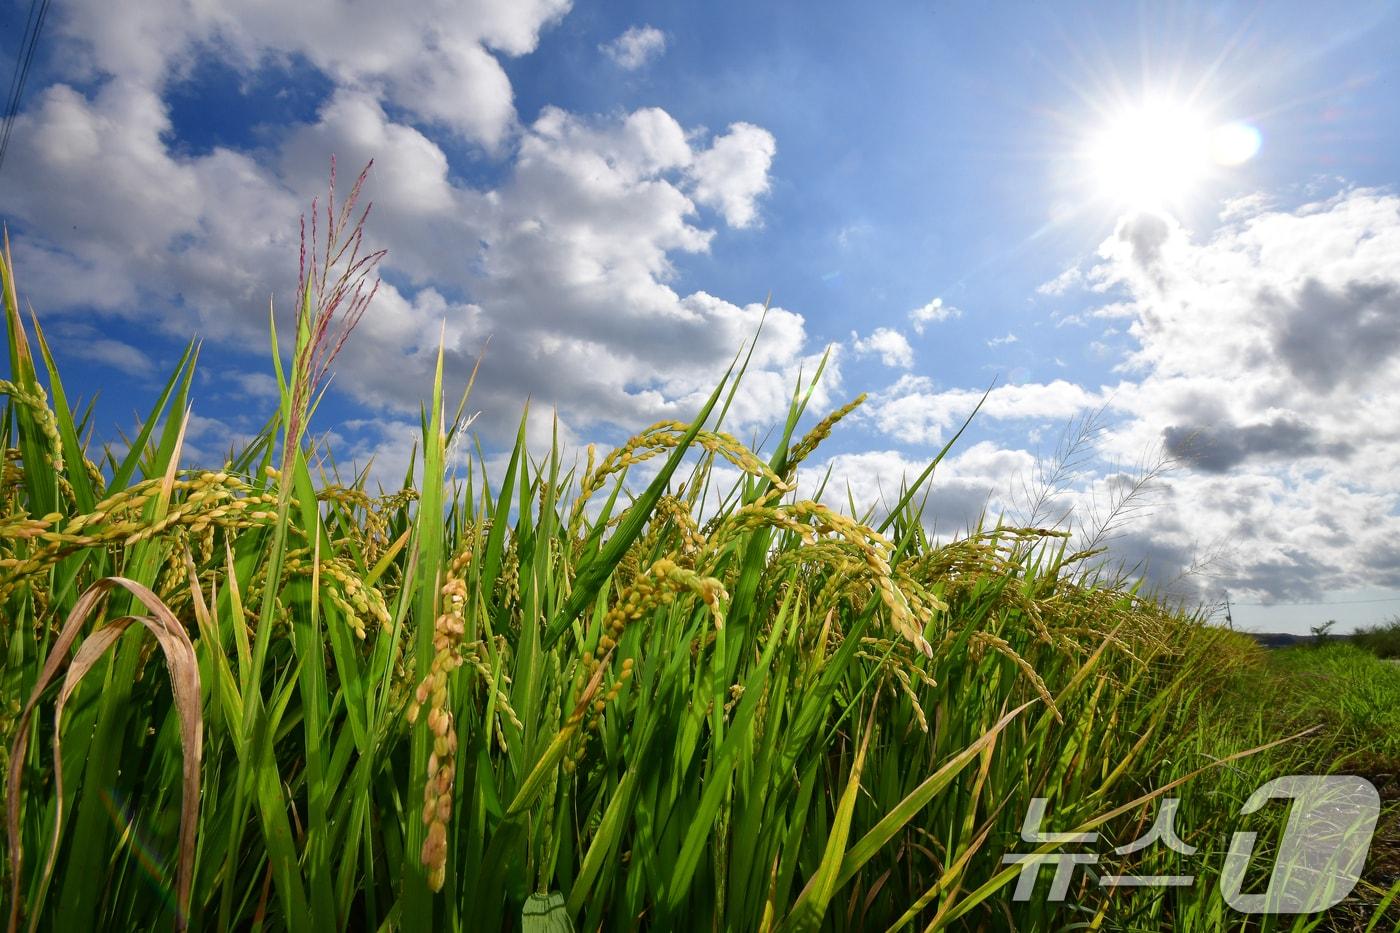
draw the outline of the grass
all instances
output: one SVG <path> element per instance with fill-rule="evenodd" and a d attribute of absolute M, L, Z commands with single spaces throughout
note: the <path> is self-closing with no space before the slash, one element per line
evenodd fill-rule
<path fill-rule="evenodd" d="M 1359 647 L 1385 659 L 1400 659 L 1400 615 L 1387 621 L 1356 631 L 1348 639 Z"/>
<path fill-rule="evenodd" d="M 1270 656 L 1272 675 L 1266 682 L 1275 702 L 1293 718 L 1327 723 L 1332 735 L 1342 734 L 1342 747 L 1355 749 L 1355 757 L 1337 760 L 1338 767 L 1387 769 L 1400 763 L 1400 668 L 1351 643 L 1341 642 L 1312 647 L 1298 647 L 1281 650 Z"/>
<path fill-rule="evenodd" d="M 330 221 L 324 252 L 312 241 L 288 362 L 274 353 L 282 400 L 261 435 L 210 470 L 182 469 L 182 441 L 197 353 L 191 346 L 128 445 L 90 450 L 91 410 L 74 412 L 36 319 L 27 338 L 8 249 L 1 265 L 11 369 L 0 433 L 6 440 L 0 578 L 5 663 L 0 678 L 10 846 L 0 876 L 12 920 L 43 928 L 376 929 L 861 929 L 1258 928 L 1217 896 L 1218 860 L 1237 805 L 1269 776 L 1325 768 L 1369 740 L 1348 725 L 1279 744 L 1319 710 L 1255 704 L 1252 683 L 1271 662 L 1249 642 L 1103 579 L 1053 530 L 991 526 L 941 546 L 926 536 L 920 510 L 931 467 L 883 514 L 858 514 L 794 494 L 796 473 L 849 407 L 796 434 L 819 373 L 795 393 L 772 448 L 760 455 L 721 430 L 742 361 L 689 423 L 659 423 L 585 466 L 525 448 L 523 426 L 503 472 L 490 476 L 481 449 L 452 475 L 450 449 L 466 449 L 464 405 L 446 397 L 440 366 L 423 417 L 420 484 L 386 492 L 343 477 L 306 431 L 334 352 L 363 306 L 372 262 L 360 259 L 351 199 Z M 1165 795 L 1181 797 L 1178 825 L 1202 851 L 1195 888 L 1106 892 L 1078 876 L 1064 904 L 1011 899 L 1020 824 L 1032 797 L 1047 797 L 1054 830 L 1102 831 L 1115 845 L 1141 835 Z M 1385 888 L 1361 891 L 1348 916 L 1382 916 Z M 1162 856 L 1147 850 L 1118 867 L 1147 872 Z M 1281 918 L 1263 928 L 1311 929 L 1319 918 Z M 1383 708 L 1341 718 L 1382 728 Z M 659 466 L 650 482 L 628 482 L 642 461 Z"/>

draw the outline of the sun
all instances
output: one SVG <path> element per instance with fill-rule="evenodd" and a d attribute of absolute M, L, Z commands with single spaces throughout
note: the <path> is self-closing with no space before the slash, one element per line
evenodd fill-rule
<path fill-rule="evenodd" d="M 1125 208 L 1156 210 L 1178 208 L 1222 169 L 1243 164 L 1257 153 L 1261 140 L 1258 130 L 1244 122 L 1217 123 L 1202 111 L 1181 102 L 1163 98 L 1150 98 L 1118 112 L 1086 140 L 1084 155 L 1089 182 L 1099 195 Z"/>

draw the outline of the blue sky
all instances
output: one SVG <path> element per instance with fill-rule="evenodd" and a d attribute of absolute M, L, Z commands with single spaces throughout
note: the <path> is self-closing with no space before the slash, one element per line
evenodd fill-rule
<path fill-rule="evenodd" d="M 1297 630 L 1328 617 L 1359 625 L 1400 611 L 1400 225 L 1400 12 L 1395 4 L 706 4 L 482 0 L 471 12 L 455 4 L 195 4 L 179 0 L 77 5 L 54 3 L 0 180 L 0 213 L 11 228 L 20 277 L 80 392 L 102 391 L 99 424 L 127 428 L 187 339 L 205 338 L 193 444 L 206 458 L 257 426 L 268 403 L 265 325 L 268 295 L 282 311 L 295 281 L 297 217 L 322 186 L 332 153 L 346 176 L 373 156 L 371 240 L 389 249 L 381 295 L 342 360 L 322 423 L 344 460 L 377 457 L 386 477 L 405 460 L 440 329 L 446 321 L 450 377 L 461 381 L 489 337 L 476 404 L 488 447 L 504 436 L 531 395 L 540 435 L 554 406 L 570 443 L 613 442 L 658 417 L 685 417 L 754 326 L 768 293 L 776 310 L 732 429 L 753 438 L 772 425 L 794 377 L 832 347 L 822 406 L 868 391 L 872 399 L 831 441 L 825 466 L 870 504 L 921 467 L 994 380 L 987 409 L 939 476 L 929 514 L 943 531 L 963 528 L 983 510 L 1027 517 L 1038 476 L 1071 419 L 1097 410 L 1096 430 L 1036 518 L 1064 522 L 1187 600 L 1236 599 L 1239 624 Z M 4 0 L 0 68 L 9 73 L 28 4 Z M 1119 511 L 1138 474 L 1164 465 Z"/>

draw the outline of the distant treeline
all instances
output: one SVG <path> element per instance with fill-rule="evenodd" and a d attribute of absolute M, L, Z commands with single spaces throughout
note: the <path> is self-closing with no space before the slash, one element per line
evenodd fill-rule
<path fill-rule="evenodd" d="M 1331 625 L 1316 627 L 1312 634 L 1303 635 L 1284 633 L 1247 633 L 1261 645 L 1268 648 L 1284 648 L 1323 642 L 1348 641 L 1385 658 L 1400 658 L 1400 615 L 1388 621 L 1348 634 L 1338 634 L 1328 631 Z"/>

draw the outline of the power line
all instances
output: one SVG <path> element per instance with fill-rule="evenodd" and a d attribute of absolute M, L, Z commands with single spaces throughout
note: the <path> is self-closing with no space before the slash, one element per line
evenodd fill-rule
<path fill-rule="evenodd" d="M 17 55 L 4 117 L 3 130 L 0 134 L 0 171 L 2 169 L 15 122 L 43 26 L 51 0 L 31 0 L 19 51 Z"/>

